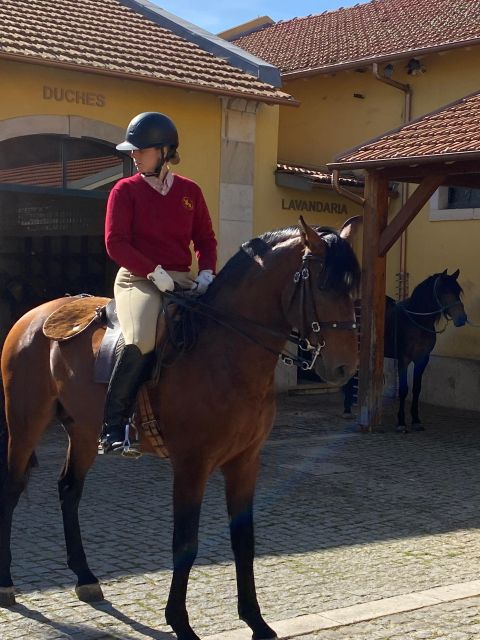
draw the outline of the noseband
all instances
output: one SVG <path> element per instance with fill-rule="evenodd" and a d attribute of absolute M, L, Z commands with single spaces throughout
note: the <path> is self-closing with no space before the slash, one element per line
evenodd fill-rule
<path fill-rule="evenodd" d="M 290 298 L 289 309 L 298 295 L 300 312 L 298 319 L 293 322 L 300 334 L 298 338 L 294 333 L 289 336 L 288 341 L 294 343 L 302 350 L 311 354 L 311 359 L 307 359 L 290 355 L 281 354 L 281 361 L 288 366 L 296 366 L 306 371 L 312 370 L 319 355 L 326 343 L 321 334 L 322 329 L 339 330 L 356 330 L 357 322 L 329 321 L 318 321 L 313 289 L 314 288 L 308 263 L 316 261 L 320 262 L 320 273 L 324 268 L 323 258 L 309 253 L 303 256 L 301 268 L 293 275 L 294 288 Z M 310 331 L 319 336 L 315 344 L 311 344 L 308 338 Z"/>

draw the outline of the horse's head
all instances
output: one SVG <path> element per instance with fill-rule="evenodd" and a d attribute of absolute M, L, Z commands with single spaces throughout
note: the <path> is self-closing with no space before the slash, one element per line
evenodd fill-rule
<path fill-rule="evenodd" d="M 436 278 L 434 286 L 434 294 L 436 298 L 436 302 L 446 318 L 451 318 L 456 327 L 464 326 L 468 320 L 461 297 L 463 291 L 461 287 L 458 283 L 459 269 L 449 275 L 446 268 L 442 273 L 436 274 Z"/>
<path fill-rule="evenodd" d="M 351 218 L 338 232 L 328 228 L 314 228 L 308 225 L 301 216 L 301 240 L 303 247 L 302 263 L 295 274 L 292 288 L 284 299 L 284 309 L 289 321 L 299 332 L 304 344 L 311 352 L 315 359 L 314 370 L 323 380 L 339 385 L 344 384 L 356 371 L 358 364 L 358 339 L 354 308 L 354 295 L 358 290 L 360 275 L 359 265 L 350 243 L 357 220 Z"/>

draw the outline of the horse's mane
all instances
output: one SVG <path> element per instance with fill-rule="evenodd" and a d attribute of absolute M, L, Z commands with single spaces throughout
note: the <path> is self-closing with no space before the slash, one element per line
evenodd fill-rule
<path fill-rule="evenodd" d="M 237 285 L 242 281 L 254 270 L 263 269 L 263 257 L 276 246 L 291 239 L 299 237 L 301 232 L 299 226 L 291 226 L 267 232 L 242 244 L 238 252 L 228 260 L 207 292 L 205 299 L 212 299 L 221 286 L 228 283 L 230 287 Z M 339 235 L 337 231 L 329 227 L 313 227 L 317 233 L 321 234 L 327 244 L 327 248 L 324 271 L 322 275 L 322 286 L 327 289 L 335 290 L 341 293 L 352 294 L 357 292 L 360 284 L 360 268 L 354 252 L 349 243 Z"/>
<path fill-rule="evenodd" d="M 439 279 L 440 291 L 448 291 L 458 298 L 463 294 L 463 290 L 455 278 L 445 273 L 434 273 L 416 286 L 411 295 L 405 302 L 409 310 L 414 311 L 425 310 L 427 307 L 433 310 L 439 307 L 438 302 L 435 298 L 434 293 L 435 282 Z M 434 317 L 435 321 L 439 320 L 441 315 L 441 310 Z"/>

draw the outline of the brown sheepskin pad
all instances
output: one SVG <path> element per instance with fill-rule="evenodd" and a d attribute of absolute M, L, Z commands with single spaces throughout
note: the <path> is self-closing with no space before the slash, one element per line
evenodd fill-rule
<path fill-rule="evenodd" d="M 59 341 L 64 341 L 70 339 L 85 330 L 90 324 L 98 319 L 98 310 L 105 306 L 109 302 L 110 298 L 91 296 L 85 297 L 65 298 L 65 304 L 51 314 L 44 323 L 43 328 L 44 335 L 48 338 Z"/>

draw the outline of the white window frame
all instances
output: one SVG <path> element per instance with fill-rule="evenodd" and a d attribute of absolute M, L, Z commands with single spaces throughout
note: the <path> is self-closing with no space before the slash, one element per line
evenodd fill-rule
<path fill-rule="evenodd" d="M 432 221 L 459 220 L 465 220 L 480 219 L 480 208 L 447 208 L 448 202 L 448 186 L 442 186 L 434 193 L 430 200 L 429 220 Z"/>

